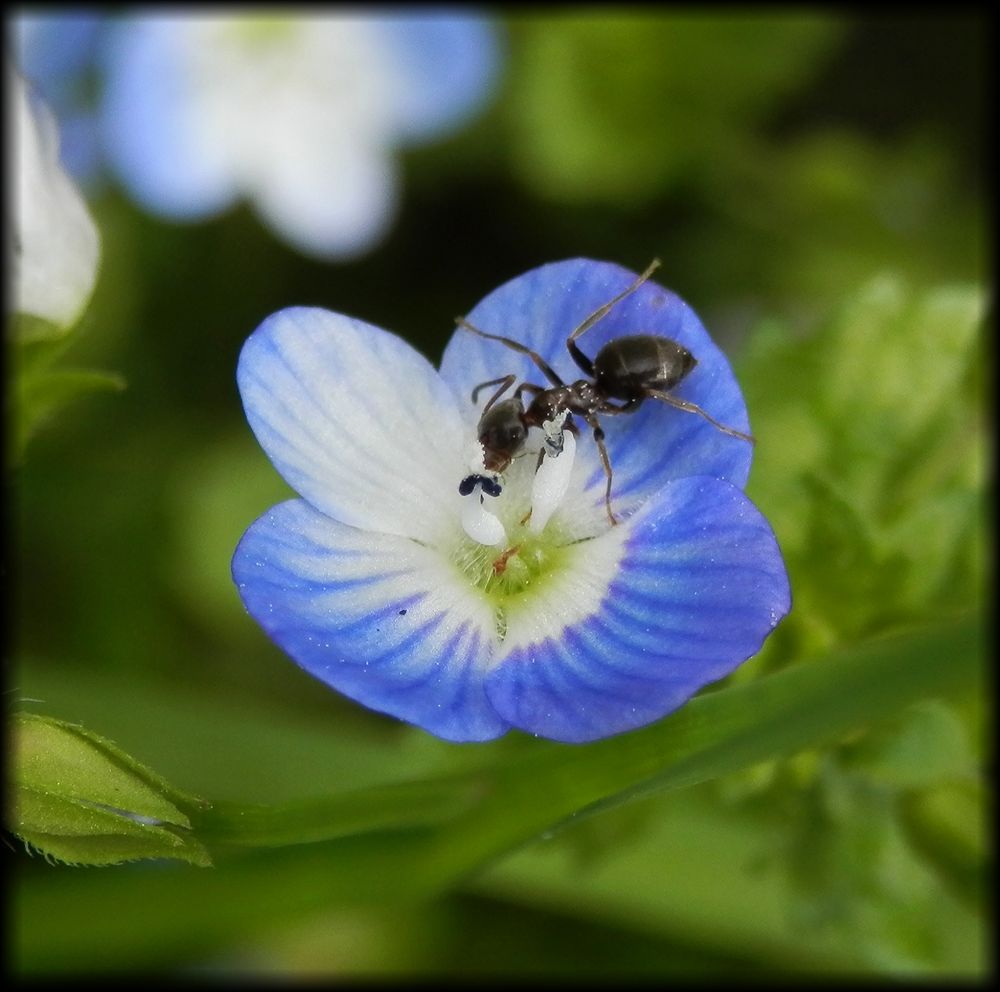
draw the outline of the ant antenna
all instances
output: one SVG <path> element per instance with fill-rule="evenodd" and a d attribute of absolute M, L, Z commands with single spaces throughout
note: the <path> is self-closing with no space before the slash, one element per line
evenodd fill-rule
<path fill-rule="evenodd" d="M 573 331 L 568 340 L 567 345 L 587 331 L 620 302 L 633 293 L 644 283 L 648 280 L 656 269 L 662 264 L 658 258 L 654 258 L 646 269 L 630 286 L 600 307 L 589 316 Z"/>
<path fill-rule="evenodd" d="M 455 318 L 456 325 L 485 339 L 497 341 L 504 344 L 509 348 L 522 354 L 527 355 L 555 386 L 565 385 L 562 380 L 545 360 L 537 352 L 514 340 L 506 337 L 485 332 L 470 324 L 464 317 L 460 316 Z M 483 385 L 494 384 L 494 382 L 481 384 Z M 495 383 L 502 382 L 498 378 Z"/>

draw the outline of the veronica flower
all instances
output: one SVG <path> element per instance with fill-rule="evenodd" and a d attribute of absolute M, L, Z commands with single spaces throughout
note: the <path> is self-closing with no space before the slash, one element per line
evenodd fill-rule
<path fill-rule="evenodd" d="M 216 214 L 245 197 L 271 228 L 303 253 L 324 258 L 355 255 L 375 245 L 395 215 L 400 187 L 396 150 L 406 144 L 436 138 L 463 123 L 481 108 L 492 90 L 497 64 L 496 40 L 490 23 L 473 15 L 424 12 L 411 16 L 366 17 L 342 13 L 236 15 L 218 11 L 209 14 L 138 16 L 119 25 L 108 42 L 103 118 L 106 153 L 131 194 L 148 210 L 170 219 L 193 220 Z"/>
<path fill-rule="evenodd" d="M 61 327 L 72 326 L 89 298 L 96 279 L 99 251 L 99 236 L 81 195 L 59 162 L 59 135 L 55 119 L 42 101 L 30 93 L 21 76 L 9 65 L 5 67 L 11 97 L 15 154 L 12 272 L 12 311 L 37 316 Z"/>
<path fill-rule="evenodd" d="M 743 492 L 753 446 L 718 430 L 702 417 L 649 400 L 633 414 L 605 418 L 617 527 L 604 510 L 606 476 L 587 428 L 554 462 L 570 457 L 570 468 L 554 471 L 536 453 L 550 439 L 540 430 L 495 484 L 459 488 L 481 456 L 476 427 L 490 389 L 471 402 L 474 386 L 513 372 L 519 381 L 538 382 L 540 372 L 527 356 L 460 329 L 447 345 L 439 371 L 402 339 L 359 320 L 320 309 L 292 307 L 272 315 L 249 337 L 240 356 L 237 378 L 248 420 L 267 456 L 301 497 L 275 506 L 249 527 L 234 555 L 233 574 L 248 612 L 303 669 L 366 706 L 405 720 L 451 741 L 494 739 L 511 728 L 566 742 L 584 742 L 645 725 L 677 708 L 702 686 L 724 677 L 754 653 L 789 608 L 789 582 L 772 530 Z M 583 319 L 633 283 L 634 275 L 614 264 L 578 259 L 541 266 L 497 288 L 467 315 L 482 331 L 506 335 L 535 349 L 567 383 L 581 375 L 567 354 L 565 339 Z M 729 366 L 691 309 L 673 293 L 646 281 L 577 341 L 592 356 L 610 339 L 637 333 L 662 334 L 689 348 L 699 363 L 675 391 L 733 429 L 748 431 L 745 405 Z"/>

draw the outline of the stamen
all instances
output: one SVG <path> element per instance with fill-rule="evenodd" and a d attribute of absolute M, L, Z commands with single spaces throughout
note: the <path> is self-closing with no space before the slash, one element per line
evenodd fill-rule
<path fill-rule="evenodd" d="M 477 490 L 463 498 L 463 505 L 461 519 L 464 531 L 471 539 L 482 545 L 493 546 L 501 545 L 506 542 L 506 531 L 500 520 L 484 507 L 484 498 Z"/>
<path fill-rule="evenodd" d="M 561 431 L 550 443 L 548 430 L 546 428 L 546 444 L 544 456 L 533 479 L 532 488 L 531 515 L 527 525 L 530 532 L 537 534 L 542 531 L 550 518 L 561 502 L 568 488 L 576 451 L 576 439 L 571 431 Z M 557 442 L 562 449 L 556 454 Z"/>
<path fill-rule="evenodd" d="M 484 462 L 484 448 L 480 442 L 474 441 L 468 451 L 468 462 L 471 474 L 459 483 L 459 492 L 464 497 L 461 519 L 464 531 L 473 540 L 482 545 L 494 546 L 506 543 L 506 531 L 500 520 L 484 506 L 486 494 L 495 499 L 501 494 L 502 487 L 496 474 L 487 472 Z"/>

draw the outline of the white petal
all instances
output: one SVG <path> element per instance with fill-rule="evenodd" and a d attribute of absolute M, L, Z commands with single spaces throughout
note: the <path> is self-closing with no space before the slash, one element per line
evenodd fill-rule
<path fill-rule="evenodd" d="M 240 356 L 237 379 L 249 423 L 266 453 L 289 484 L 316 508 L 347 525 L 407 536 L 430 543 L 458 531 L 461 512 L 458 484 L 465 474 L 466 436 L 452 394 L 428 361 L 400 338 L 360 321 L 319 308 L 288 308 L 267 318 L 246 342 Z"/>
<path fill-rule="evenodd" d="M 57 127 L 54 119 L 40 101 L 31 106 L 27 89 L 21 77 L 8 65 L 7 72 L 15 103 L 15 142 L 17 150 L 13 300 L 13 311 L 37 315 L 65 328 L 73 323 L 88 300 L 96 279 L 99 250 L 98 234 L 81 195 L 59 164 Z"/>
<path fill-rule="evenodd" d="M 387 229 L 397 207 L 397 171 L 389 153 L 392 115 L 390 69 L 384 44 L 371 22 L 341 13 L 317 18 L 235 18 L 221 21 L 200 36 L 202 45 L 199 88 L 213 93 L 207 131 L 225 131 L 237 183 L 277 233 L 303 252 L 318 258 L 346 258 L 371 248 Z"/>
<path fill-rule="evenodd" d="M 249 190 L 260 213 L 281 236 L 306 255 L 319 258 L 344 258 L 356 256 L 370 250 L 385 233 L 396 213 L 398 202 L 397 170 L 393 161 L 380 147 L 366 145 L 367 137 L 344 130 L 318 135 L 305 128 L 295 141 L 274 149 L 265 172 L 258 176 L 255 185 Z"/>

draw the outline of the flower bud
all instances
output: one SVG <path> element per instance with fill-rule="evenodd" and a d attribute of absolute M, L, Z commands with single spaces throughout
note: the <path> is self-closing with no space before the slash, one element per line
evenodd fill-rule
<path fill-rule="evenodd" d="M 22 840 L 51 859 L 76 864 L 105 865 L 146 858 L 173 858 L 204 866 L 212 864 L 207 852 L 191 833 L 191 823 L 180 806 L 198 806 L 202 802 L 179 791 L 110 742 L 77 725 L 34 714 L 15 713 L 10 724 L 11 783 L 7 799 L 7 826 Z"/>

